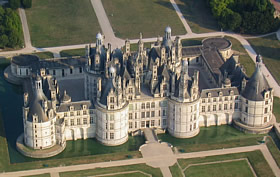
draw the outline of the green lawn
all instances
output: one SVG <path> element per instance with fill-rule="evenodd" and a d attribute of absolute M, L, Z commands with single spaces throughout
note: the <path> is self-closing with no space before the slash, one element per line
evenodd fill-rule
<path fill-rule="evenodd" d="M 165 142 L 171 143 L 173 146 L 177 147 L 178 150 L 182 152 L 190 152 L 207 150 L 216 149 L 228 148 L 233 147 L 253 145 L 258 144 L 258 141 L 261 141 L 264 135 L 262 135 L 246 134 L 228 125 L 224 125 L 220 126 L 202 127 L 200 129 L 200 133 L 196 136 L 192 138 L 181 139 L 177 138 L 174 137 L 169 134 L 159 134 L 158 137 L 161 140 Z"/>
<path fill-rule="evenodd" d="M 273 114 L 275 115 L 276 119 L 276 120 L 279 124 L 280 120 L 280 98 L 276 97 L 274 97 L 273 108 Z"/>
<path fill-rule="evenodd" d="M 255 69 L 255 65 L 254 63 L 242 45 L 237 39 L 227 36 L 225 38 L 231 41 L 232 45 L 232 50 L 236 51 L 236 52 L 239 56 L 239 61 L 244 67 L 246 71 L 246 73 L 249 77 L 254 73 Z"/>
<path fill-rule="evenodd" d="M 46 174 L 34 175 L 28 176 L 29 177 L 50 177 L 50 174 L 48 173 L 44 173 Z M 27 176 L 26 176 L 26 177 L 27 177 Z"/>
<path fill-rule="evenodd" d="M 202 45 L 202 40 L 206 38 L 194 38 L 192 39 L 182 39 L 181 41 L 183 46 L 191 46 Z"/>
<path fill-rule="evenodd" d="M 31 37 L 32 45 L 38 47 L 47 47 L 67 45 L 90 43 L 95 39 L 95 36 L 100 30 L 99 24 L 94 11 L 90 2 L 90 0 L 58 0 L 34 0 L 32 4 L 32 8 L 26 10 L 26 14 L 28 22 Z"/>
<path fill-rule="evenodd" d="M 266 144 L 269 150 L 278 166 L 279 168 L 280 166 L 280 152 L 279 148 L 277 148 L 280 147 L 280 141 L 275 132 L 273 131 L 269 133 L 270 135 L 266 140 Z M 278 144 L 278 147 L 277 146 Z"/>
<path fill-rule="evenodd" d="M 239 160 L 241 161 L 224 162 L 213 164 L 209 164 L 196 166 L 192 166 L 185 170 L 185 175 L 189 177 L 230 177 L 228 176 L 235 177 L 254 177 L 254 176 L 246 160 Z"/>
<path fill-rule="evenodd" d="M 280 57 L 279 59 L 280 53 L 280 49 L 279 51 L 280 45 L 280 41 L 277 39 L 276 34 L 274 34 L 269 36 L 261 38 L 248 39 L 248 41 L 257 53 L 262 55 L 264 63 L 275 79 L 278 83 L 279 85 L 280 83 L 280 74 L 279 70 L 280 66 Z"/>
<path fill-rule="evenodd" d="M 176 162 L 173 166 L 169 167 L 169 168 L 171 172 L 172 176 L 177 177 L 183 177 L 182 172 L 181 174 L 181 169 L 179 167 L 177 163 Z"/>
<path fill-rule="evenodd" d="M 215 156 L 210 156 L 198 158 L 186 159 L 179 159 L 178 161 L 182 169 L 185 169 L 188 165 L 193 164 L 209 162 L 213 162 L 227 160 L 245 158 L 247 158 L 255 171 L 257 176 L 262 177 L 274 177 L 274 175 L 270 167 L 264 157 L 261 151 L 257 150 L 257 151 L 248 152 L 244 153 L 239 153 L 223 155 Z M 234 170 L 238 171 L 240 169 L 238 168 Z M 186 171 L 188 172 L 188 168 Z"/>
<path fill-rule="evenodd" d="M 172 35 L 177 35 L 186 33 L 185 29 L 175 11 L 169 0 L 107 0 L 102 0 L 102 2 L 106 12 L 116 36 L 124 39 L 128 38 L 133 39 L 139 38 L 139 33 L 142 32 L 144 38 L 151 37 L 156 37 L 159 35 L 163 36 L 165 28 L 169 25 L 172 29 Z"/>
<path fill-rule="evenodd" d="M 41 59 L 47 59 L 55 57 L 53 55 L 53 53 L 49 52 L 39 52 L 37 53 L 33 53 L 30 55 L 35 55 L 39 57 Z"/>
<path fill-rule="evenodd" d="M 60 52 L 61 57 L 65 57 L 78 56 L 85 56 L 85 48 L 81 48 L 81 49 L 64 50 Z"/>
<path fill-rule="evenodd" d="M 145 173 L 150 174 L 155 177 L 160 177 L 162 176 L 161 172 L 159 168 L 154 168 L 149 166 L 145 164 L 137 164 L 135 165 L 122 166 L 116 167 L 102 168 L 98 168 L 89 170 L 77 171 L 64 172 L 59 174 L 60 176 L 61 177 L 73 177 L 91 176 L 103 174 L 108 174 L 121 172 L 130 171 L 141 171 Z M 135 176 L 131 174 L 129 175 L 125 175 L 128 176 Z M 142 173 L 141 175 L 143 176 Z M 138 174 L 137 172 L 136 174 Z"/>
<path fill-rule="evenodd" d="M 220 29 L 217 22 L 212 15 L 211 12 L 210 8 L 206 6 L 206 0 L 175 0 L 175 1 L 182 12 L 188 23 L 190 27 L 194 33 L 203 33 L 215 31 L 219 31 Z"/>

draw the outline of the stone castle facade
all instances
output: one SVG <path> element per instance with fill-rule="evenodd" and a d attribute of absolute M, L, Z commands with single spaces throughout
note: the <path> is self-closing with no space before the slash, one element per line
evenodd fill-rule
<path fill-rule="evenodd" d="M 144 44 L 141 33 L 137 51 L 131 51 L 131 43 L 127 40 L 123 49 L 112 49 L 109 43 L 107 48 L 103 44 L 103 36 L 99 33 L 96 37 L 96 47 L 86 46 L 84 57 L 64 58 L 40 60 L 35 56 L 25 55 L 14 57 L 9 68 L 11 74 L 23 84 L 25 92 L 24 97 L 23 115 L 24 133 L 20 136 L 24 145 L 36 150 L 47 149 L 59 146 L 65 148 L 67 140 L 94 138 L 105 145 L 112 146 L 123 144 L 128 140 L 129 133 L 134 133 L 147 127 L 166 130 L 176 138 L 188 138 L 196 136 L 199 132 L 201 126 L 207 126 L 227 124 L 233 124 L 237 128 L 243 131 L 253 133 L 261 133 L 268 132 L 272 127 L 273 90 L 269 86 L 261 71 L 261 56 L 257 56 L 257 63 L 255 73 L 249 78 L 240 64 L 237 55 L 233 55 L 230 41 L 224 38 L 208 38 L 203 40 L 201 45 L 183 47 L 181 39 L 177 37 L 172 41 L 171 34 L 171 28 L 167 26 L 163 39 L 159 39 L 148 49 L 144 48 Z"/>

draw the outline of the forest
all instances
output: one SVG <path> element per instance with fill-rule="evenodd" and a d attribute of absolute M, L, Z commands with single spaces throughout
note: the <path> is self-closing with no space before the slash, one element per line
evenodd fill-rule
<path fill-rule="evenodd" d="M 241 33 L 252 34 L 262 34 L 271 32 L 275 31 L 279 28 L 280 24 L 279 18 L 274 18 L 274 14 L 275 10 L 273 6 L 269 0 L 207 0 L 212 12 L 213 16 L 217 19 L 220 26 L 223 30 L 230 30 Z"/>
<path fill-rule="evenodd" d="M 11 9 L 12 8 L 7 8 L 0 6 L 0 48 L 4 48 L 8 47 L 9 48 L 22 47 L 23 43 L 23 39 L 22 28 L 20 18 L 17 12 L 16 11 Z"/>

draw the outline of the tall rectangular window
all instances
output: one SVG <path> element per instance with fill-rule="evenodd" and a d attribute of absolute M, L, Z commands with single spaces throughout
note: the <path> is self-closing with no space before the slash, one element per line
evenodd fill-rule
<path fill-rule="evenodd" d="M 205 112 L 205 106 L 202 106 L 202 112 Z"/>
<path fill-rule="evenodd" d="M 114 133 L 110 133 L 110 139 L 114 139 Z"/>
<path fill-rule="evenodd" d="M 87 124 L 87 118 L 83 118 L 83 124 Z"/>
<path fill-rule="evenodd" d="M 145 118 L 145 112 L 141 112 L 141 118 Z"/>

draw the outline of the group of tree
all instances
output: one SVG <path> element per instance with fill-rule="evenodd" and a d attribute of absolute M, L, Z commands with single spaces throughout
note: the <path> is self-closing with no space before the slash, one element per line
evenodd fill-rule
<path fill-rule="evenodd" d="M 16 9 L 22 6 L 24 8 L 31 8 L 32 4 L 32 0 L 9 0 L 9 4 L 10 8 L 15 9 Z"/>
<path fill-rule="evenodd" d="M 280 24 L 280 20 L 274 17 L 275 10 L 273 6 L 269 0 L 207 0 L 212 12 L 213 16 L 217 19 L 219 24 L 222 29 L 236 31 L 236 32 L 252 34 L 261 34 L 270 32 L 275 31 L 279 28 Z"/>
<path fill-rule="evenodd" d="M 20 18 L 16 11 L 11 9 L 12 8 L 5 8 L 1 6 L 0 7 L 0 48 L 4 48 L 6 47 L 13 48 L 19 46 L 17 47 L 22 47 L 23 42 L 22 37 L 23 36 L 22 32 L 22 28 Z"/>

